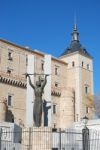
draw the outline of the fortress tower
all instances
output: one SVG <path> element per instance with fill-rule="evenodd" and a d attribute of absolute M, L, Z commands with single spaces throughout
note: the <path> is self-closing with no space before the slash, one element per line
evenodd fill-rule
<path fill-rule="evenodd" d="M 93 113 L 93 60 L 92 56 L 88 53 L 86 49 L 83 47 L 82 46 L 79 40 L 79 34 L 78 32 L 76 23 L 75 22 L 74 28 L 72 34 L 72 39 L 69 47 L 65 49 L 64 53 L 61 55 L 60 59 L 64 61 L 68 64 L 67 71 L 67 84 L 68 88 L 72 88 L 74 91 L 74 97 L 75 95 L 74 102 L 74 121 L 80 121 L 82 117 L 84 117 L 86 114 L 91 120 Z"/>

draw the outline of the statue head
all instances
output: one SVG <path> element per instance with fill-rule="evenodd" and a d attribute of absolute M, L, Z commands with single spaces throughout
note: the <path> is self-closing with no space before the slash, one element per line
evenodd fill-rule
<path fill-rule="evenodd" d="M 41 87 L 41 81 L 36 81 L 36 85 L 37 87 Z"/>

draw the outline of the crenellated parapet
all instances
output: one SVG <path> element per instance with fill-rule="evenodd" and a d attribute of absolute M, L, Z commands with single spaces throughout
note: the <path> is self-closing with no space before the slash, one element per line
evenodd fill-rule
<path fill-rule="evenodd" d="M 9 76 L 1 76 L 0 74 L 0 82 L 6 84 L 12 85 L 15 86 L 22 88 L 26 88 L 26 81 L 16 79 Z"/>

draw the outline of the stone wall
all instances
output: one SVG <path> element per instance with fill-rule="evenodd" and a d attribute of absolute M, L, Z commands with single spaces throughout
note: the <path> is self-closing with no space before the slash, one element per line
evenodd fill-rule
<path fill-rule="evenodd" d="M 75 95 L 75 121 L 79 121 L 82 117 L 86 115 L 91 119 L 93 116 L 93 107 L 94 109 L 93 100 L 93 93 L 94 95 L 93 86 L 93 68 L 92 59 L 88 58 L 89 57 L 84 56 L 77 52 L 70 54 L 66 56 L 59 58 L 67 63 L 68 63 L 67 72 L 67 86 L 73 89 L 74 89 Z M 85 87 L 89 88 L 86 94 Z M 72 64 L 74 61 L 74 67 Z"/>

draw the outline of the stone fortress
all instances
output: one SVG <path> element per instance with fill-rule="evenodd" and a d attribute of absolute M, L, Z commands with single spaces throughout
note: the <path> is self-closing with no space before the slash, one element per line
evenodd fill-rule
<path fill-rule="evenodd" d="M 92 99 L 93 93 L 93 60 L 92 56 L 88 53 L 86 49 L 81 46 L 79 39 L 79 34 L 75 23 L 72 35 L 72 39 L 70 45 L 58 59 L 50 55 L 37 50 L 33 50 L 28 47 L 24 47 L 0 38 L 0 122 L 13 122 L 23 127 L 27 127 L 27 126 L 31 127 L 34 125 L 33 120 L 33 111 L 34 97 L 34 93 L 28 82 L 28 81 L 24 74 L 27 73 L 25 72 L 34 74 L 31 78 L 34 84 L 35 84 L 38 79 L 39 75 L 36 77 L 35 73 L 42 74 L 41 81 L 43 78 L 43 74 L 50 74 L 47 80 L 47 83 L 44 90 L 43 99 L 43 105 L 44 111 L 42 117 L 42 126 L 45 126 L 61 128 L 65 128 L 69 126 L 74 122 L 77 122 L 81 120 L 81 118 L 87 115 L 89 119 L 92 119 L 94 106 L 93 105 L 93 97 Z"/>

